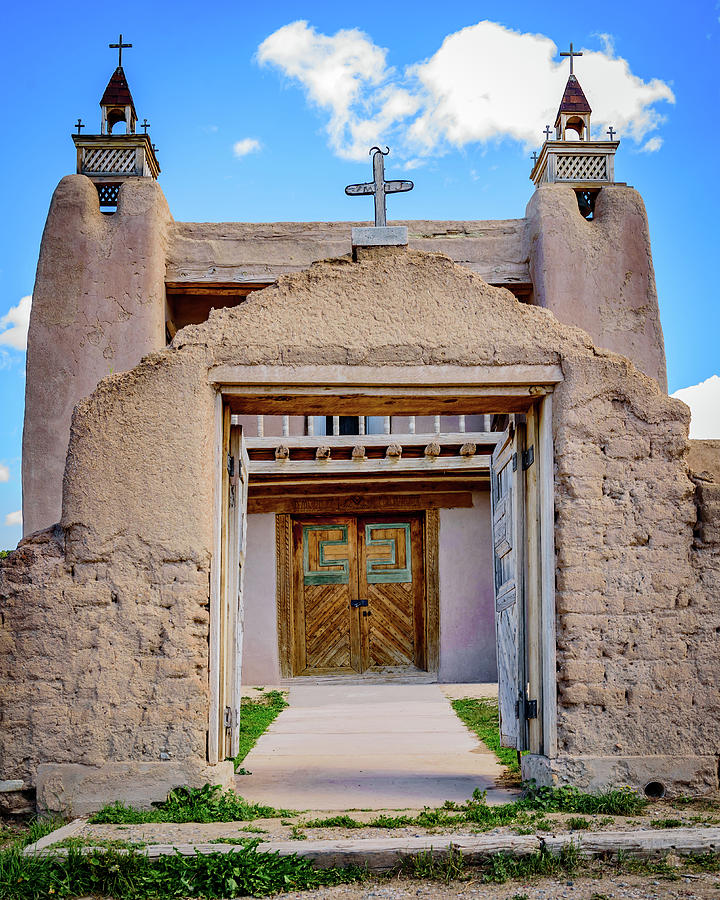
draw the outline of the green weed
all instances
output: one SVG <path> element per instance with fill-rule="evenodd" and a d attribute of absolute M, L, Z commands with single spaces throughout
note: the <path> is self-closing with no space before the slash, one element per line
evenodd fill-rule
<path fill-rule="evenodd" d="M 23 857 L 18 846 L 0 852 L 0 896 L 6 900 L 34 900 L 47 897 L 104 896 L 129 900 L 168 900 L 180 897 L 231 898 L 244 896 L 261 897 L 292 890 L 303 890 L 362 880 L 365 876 L 361 869 L 315 869 L 309 861 L 297 857 L 259 852 L 252 843 L 230 852 L 188 857 L 177 854 L 152 860 L 138 852 L 100 851 L 88 854 L 77 848 L 69 848 L 66 855 Z"/>
<path fill-rule="evenodd" d="M 306 840 L 308 836 L 303 830 L 300 825 L 293 825 L 291 829 L 291 833 L 289 837 L 290 840 Z"/>
<path fill-rule="evenodd" d="M 660 819 L 654 820 L 649 823 L 651 827 L 659 829 L 680 827 L 685 824 L 682 820 L 674 818 L 664 818 Z"/>
<path fill-rule="evenodd" d="M 219 786 L 207 784 L 200 788 L 180 787 L 173 790 L 162 803 L 154 804 L 155 808 L 151 810 L 141 810 L 118 802 L 107 805 L 89 819 L 91 824 L 132 824 L 166 822 L 184 823 L 189 822 L 205 823 L 212 822 L 249 821 L 260 818 L 276 818 L 295 815 L 294 811 L 277 809 L 248 802 L 231 790 L 223 791 Z"/>
<path fill-rule="evenodd" d="M 524 793 L 522 799 L 516 802 L 516 806 L 545 812 L 577 813 L 586 815 L 607 814 L 611 815 L 632 816 L 640 815 L 647 807 L 648 801 L 638 793 L 629 788 L 614 789 L 596 794 L 583 793 L 573 786 L 553 787 L 537 787 L 534 781 L 524 782 Z"/>
<path fill-rule="evenodd" d="M 283 709 L 287 708 L 288 704 L 282 692 L 275 690 L 271 690 L 256 698 L 243 698 L 241 702 L 239 737 L 239 753 L 233 758 L 236 771 L 240 769 L 240 765 L 257 741 Z M 244 769 L 240 774 L 248 774 Z"/>
<path fill-rule="evenodd" d="M 568 827 L 572 830 L 585 830 L 590 828 L 592 823 L 589 820 L 582 817 L 570 817 L 567 821 Z"/>
<path fill-rule="evenodd" d="M 520 768 L 516 749 L 505 748 L 500 745 L 498 704 L 496 700 L 482 698 L 478 699 L 465 698 L 451 701 L 454 710 L 465 725 L 477 734 L 477 735 L 505 766 L 513 772 L 519 775 Z"/>
<path fill-rule="evenodd" d="M 356 829 L 366 827 L 364 824 L 345 814 L 321 819 L 316 819 L 307 821 L 303 823 L 305 828 L 335 828 Z"/>
<path fill-rule="evenodd" d="M 431 851 L 427 851 L 403 861 L 400 872 L 413 878 L 448 882 L 466 880 L 470 877 L 466 871 L 465 861 L 461 852 L 451 847 L 450 852 L 436 858 Z"/>

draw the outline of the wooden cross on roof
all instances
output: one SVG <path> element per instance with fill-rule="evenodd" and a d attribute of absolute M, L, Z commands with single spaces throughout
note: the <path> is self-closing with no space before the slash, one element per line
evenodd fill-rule
<path fill-rule="evenodd" d="M 384 156 L 390 152 L 388 146 L 384 152 L 378 147 L 374 147 L 369 151 L 373 156 L 373 172 L 374 178 L 373 182 L 348 185 L 345 189 L 345 193 L 350 196 L 361 195 L 374 195 L 375 216 L 375 227 L 386 227 L 386 195 L 390 193 L 411 191 L 415 184 L 411 181 L 399 180 L 385 181 L 384 170 Z"/>
<path fill-rule="evenodd" d="M 575 52 L 573 49 L 573 44 L 574 43 L 570 42 L 570 47 L 569 51 L 563 51 L 559 53 L 561 57 L 570 57 L 570 75 L 572 76 L 574 73 L 573 61 L 574 57 L 579 57 L 584 54 L 581 52 Z"/>
<path fill-rule="evenodd" d="M 118 49 L 118 67 L 122 67 L 122 50 L 125 48 L 131 48 L 133 44 L 129 43 L 123 43 L 123 37 L 122 32 L 119 36 L 119 40 L 118 43 L 112 43 L 107 46 L 112 49 Z"/>

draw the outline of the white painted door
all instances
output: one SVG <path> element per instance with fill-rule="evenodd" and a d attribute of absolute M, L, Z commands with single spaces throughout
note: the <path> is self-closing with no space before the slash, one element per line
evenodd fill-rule
<path fill-rule="evenodd" d="M 493 454 L 491 472 L 492 527 L 494 560 L 495 614 L 501 744 L 506 747 L 525 749 L 524 659 L 523 612 L 523 533 L 522 528 L 523 500 L 522 448 L 518 430 L 512 422 Z"/>
<path fill-rule="evenodd" d="M 248 484 L 248 458 L 241 426 L 233 425 L 230 431 L 230 442 L 228 458 L 229 486 L 228 545 L 228 561 L 226 611 L 226 679 L 225 694 L 227 701 L 225 712 L 225 754 L 234 758 L 239 749 L 239 736 L 243 631 L 244 616 L 243 611 L 243 587 L 246 551 Z"/>

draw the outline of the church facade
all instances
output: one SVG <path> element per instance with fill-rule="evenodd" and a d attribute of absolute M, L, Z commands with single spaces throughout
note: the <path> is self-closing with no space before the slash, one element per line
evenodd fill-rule
<path fill-rule="evenodd" d="M 352 223 L 181 223 L 174 220 L 157 181 L 159 167 L 150 136 L 138 133 L 134 101 L 120 65 L 103 95 L 101 134 L 76 136 L 77 174 L 63 178 L 53 196 L 41 248 L 29 336 L 23 471 L 25 539 L 0 566 L 2 717 L 0 768 L 6 801 L 79 812 L 113 799 L 160 798 L 176 784 L 231 783 L 242 684 L 329 678 L 499 682 L 502 742 L 523 752 L 523 777 L 586 787 L 629 784 L 650 794 L 717 790 L 720 730 L 718 689 L 720 453 L 709 443 L 687 441 L 689 410 L 669 397 L 646 214 L 638 192 L 614 179 L 615 140 L 591 140 L 589 103 L 573 73 L 531 175 L 536 188 L 522 220 L 456 222 L 418 221 L 353 228 Z M 383 195 L 411 183 L 385 181 L 382 151 L 375 150 L 374 182 L 347 192 Z"/>

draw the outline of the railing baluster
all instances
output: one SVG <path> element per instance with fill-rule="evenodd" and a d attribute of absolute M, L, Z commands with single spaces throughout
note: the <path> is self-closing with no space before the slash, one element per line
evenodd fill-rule
<path fill-rule="evenodd" d="M 408 426 L 409 434 L 416 434 L 416 416 L 410 416 L 408 422 Z"/>
<path fill-rule="evenodd" d="M 366 435 L 366 418 L 363 416 L 358 416 L 358 429 L 360 435 Z"/>
<path fill-rule="evenodd" d="M 314 436 L 314 416 L 307 416 L 307 436 Z"/>
<path fill-rule="evenodd" d="M 287 437 L 290 433 L 290 418 L 287 414 L 282 417 L 282 436 Z"/>
<path fill-rule="evenodd" d="M 336 436 L 340 434 L 340 416 L 332 416 L 332 423 L 333 435 Z"/>
<path fill-rule="evenodd" d="M 441 418 L 438 414 L 434 418 L 434 434 L 440 434 L 441 430 Z"/>
<path fill-rule="evenodd" d="M 257 437 L 264 437 L 264 415 L 257 415 Z"/>
<path fill-rule="evenodd" d="M 389 435 L 391 432 L 391 416 L 384 416 L 384 434 Z"/>
<path fill-rule="evenodd" d="M 460 415 L 459 418 L 459 432 L 461 433 L 465 433 L 466 429 L 466 419 L 465 415 Z"/>

